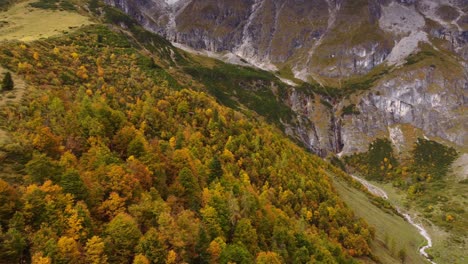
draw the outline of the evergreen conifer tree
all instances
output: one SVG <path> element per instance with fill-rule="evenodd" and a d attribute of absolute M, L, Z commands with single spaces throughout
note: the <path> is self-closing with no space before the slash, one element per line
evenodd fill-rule
<path fill-rule="evenodd" d="M 5 91 L 9 91 L 13 89 L 14 87 L 14 85 L 12 77 L 10 72 L 7 72 L 4 77 L 2 83 L 2 90 Z"/>

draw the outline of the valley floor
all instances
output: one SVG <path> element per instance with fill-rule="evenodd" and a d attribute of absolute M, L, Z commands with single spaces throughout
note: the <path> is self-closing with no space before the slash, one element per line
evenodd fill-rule
<path fill-rule="evenodd" d="M 383 184 L 376 182 L 371 182 L 386 191 L 392 204 L 405 208 L 410 215 L 416 216 L 418 222 L 422 222 L 432 239 L 433 247 L 426 251 L 433 257 L 433 261 L 438 264 L 450 263 L 451 264 L 461 264 L 467 262 L 468 238 L 467 213 L 464 208 L 468 208 L 468 184 L 460 182 L 467 177 L 466 171 L 468 168 L 468 154 L 463 154 L 453 163 L 451 171 L 444 182 L 429 188 L 424 196 L 416 201 L 408 201 L 405 193 L 395 188 L 390 184 Z M 458 215 L 452 223 L 446 223 L 446 219 L 439 219 L 444 215 L 449 214 L 453 211 L 456 211 Z M 429 199 L 433 201 L 429 204 L 424 201 Z M 438 220 L 436 224 L 432 221 L 434 218 Z M 442 222 L 445 225 L 441 226 Z"/>
<path fill-rule="evenodd" d="M 468 237 L 466 221 L 467 212 L 463 208 L 468 208 L 468 187 L 466 183 L 468 166 L 468 154 L 463 154 L 453 163 L 449 174 L 443 182 L 437 182 L 432 185 L 418 198 L 412 201 L 407 199 L 406 193 L 392 186 L 391 183 L 371 182 L 381 192 L 385 194 L 386 198 L 396 207 L 403 208 L 413 219 L 415 223 L 420 223 L 427 231 L 432 241 L 432 247 L 427 248 L 426 252 L 433 258 L 433 263 L 441 264 L 448 263 L 461 264 L 467 261 L 466 256 Z M 402 223 L 396 224 L 395 215 L 390 215 L 372 204 L 368 205 L 369 201 L 366 196 L 342 180 L 334 179 L 336 187 L 342 197 L 353 210 L 376 228 L 376 243 L 373 244 L 375 253 L 383 263 L 393 263 L 396 259 L 395 253 L 389 250 L 394 244 L 391 239 L 396 239 L 400 242 L 404 239 L 410 239 L 410 244 L 407 244 L 406 249 L 409 257 L 418 251 L 418 247 L 426 244 L 425 240 L 420 240 L 421 236 L 413 233 L 417 229 L 400 233 L 409 223 Z M 448 222 L 443 216 L 451 214 L 455 215 L 455 220 Z M 415 263 L 420 260 L 420 256 L 412 260 L 407 259 L 406 263 Z M 394 235 L 390 239 L 388 234 Z M 383 238 L 386 243 L 381 243 Z M 376 193 L 371 188 L 370 191 Z"/>
<path fill-rule="evenodd" d="M 371 246 L 375 256 L 383 263 L 401 263 L 401 259 L 405 254 L 405 263 L 427 263 L 419 253 L 419 248 L 425 241 L 423 237 L 419 235 L 418 231 L 401 217 L 388 210 L 384 210 L 375 205 L 364 193 L 349 185 L 349 183 L 338 177 L 332 177 L 334 185 L 341 197 L 356 214 L 358 216 L 363 218 L 372 226 L 376 228 L 376 238 Z M 370 260 L 365 260 L 371 263 L 374 263 Z"/>

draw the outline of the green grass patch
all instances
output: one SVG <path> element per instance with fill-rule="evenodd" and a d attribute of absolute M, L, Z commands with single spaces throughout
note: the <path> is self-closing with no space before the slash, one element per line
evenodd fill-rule
<path fill-rule="evenodd" d="M 352 77 L 343 81 L 340 86 L 330 85 L 321 85 L 317 83 L 303 83 L 297 88 L 304 91 L 308 91 L 322 95 L 326 97 L 337 99 L 341 99 L 360 91 L 365 91 L 370 89 L 374 86 L 376 82 L 389 73 L 390 69 L 386 66 L 381 65 L 376 67 L 371 71 L 365 75 L 361 76 Z"/>
<path fill-rule="evenodd" d="M 341 116 L 343 117 L 347 115 L 356 115 L 360 114 L 360 111 L 357 109 L 355 104 L 351 104 L 344 107 L 343 107 Z"/>
<path fill-rule="evenodd" d="M 431 57 L 435 57 L 437 55 L 432 51 L 422 51 L 415 54 L 411 54 L 410 56 L 406 58 L 406 61 L 405 66 L 412 65 Z"/>
<path fill-rule="evenodd" d="M 187 63 L 185 59 L 181 54 L 169 41 L 158 35 L 148 31 L 141 27 L 137 21 L 121 11 L 115 8 L 106 5 L 102 7 L 104 11 L 104 18 L 105 22 L 118 26 L 125 25 L 137 42 L 155 55 L 161 60 L 164 60 L 170 67 L 174 67 L 177 64 L 183 64 Z M 96 4 L 95 9 L 91 8 L 93 10 L 97 11 L 98 4 Z M 94 1 L 90 1 L 90 5 L 93 6 Z"/>
<path fill-rule="evenodd" d="M 280 120 L 290 120 L 292 115 L 292 111 L 278 99 L 283 98 L 286 92 L 287 87 L 277 80 L 271 73 L 253 68 L 245 67 L 218 62 L 214 67 L 208 68 L 200 64 L 187 66 L 183 69 L 189 74 L 198 81 L 204 84 L 210 93 L 216 97 L 221 103 L 235 109 L 239 109 L 243 105 L 263 116 L 270 122 L 281 125 Z M 271 88 L 271 83 L 275 83 L 278 88 L 278 96 L 274 94 Z"/>
<path fill-rule="evenodd" d="M 76 10 L 76 8 L 71 2 L 64 0 L 40 0 L 36 2 L 34 2 L 29 4 L 31 7 L 43 9 L 58 10 L 63 10 L 72 11 Z"/>

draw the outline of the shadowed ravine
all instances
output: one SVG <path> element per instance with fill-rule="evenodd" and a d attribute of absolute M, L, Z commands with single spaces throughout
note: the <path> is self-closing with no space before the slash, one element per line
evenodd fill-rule
<path fill-rule="evenodd" d="M 415 223 L 414 219 L 407 213 L 400 208 L 395 206 L 396 210 L 402 215 L 408 223 L 417 228 L 418 232 L 424 237 L 427 242 L 427 245 L 423 246 L 419 249 L 420 254 L 426 258 L 430 263 L 437 264 L 431 260 L 426 250 L 432 247 L 432 240 L 427 231 L 421 224 Z M 386 192 L 382 189 L 372 184 L 364 179 L 354 175 L 351 175 L 353 179 L 359 181 L 362 185 L 366 187 L 369 192 L 375 195 L 391 202 Z"/>

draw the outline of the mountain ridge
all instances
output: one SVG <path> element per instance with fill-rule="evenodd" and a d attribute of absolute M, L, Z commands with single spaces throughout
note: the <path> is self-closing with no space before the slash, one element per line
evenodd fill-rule
<path fill-rule="evenodd" d="M 466 11 L 462 10 L 462 1 L 450 1 L 438 2 L 427 0 L 419 2 L 411 1 L 313 1 L 278 1 L 262 0 L 256 1 L 246 0 L 233 2 L 229 1 L 200 1 L 182 0 L 170 5 L 162 0 L 147 2 L 135 0 L 108 0 L 107 3 L 120 8 L 134 17 L 147 28 L 177 43 L 185 44 L 194 48 L 217 52 L 230 51 L 255 65 L 268 70 L 277 70 L 288 63 L 297 78 L 307 81 L 310 73 L 316 76 L 345 78 L 353 75 L 365 74 L 374 67 L 386 61 L 393 65 L 402 62 L 398 55 L 398 45 L 406 46 L 403 50 L 408 54 L 417 49 L 417 42 L 428 41 L 424 35 L 435 34 L 426 21 L 430 20 L 438 24 L 457 52 L 466 59 L 466 49 L 463 45 L 467 43 L 466 29 L 467 25 Z M 327 66 L 337 67 L 339 62 L 341 69 L 329 69 L 330 73 L 320 72 L 313 68 Z M 451 20 L 443 15 L 451 11 L 457 13 L 456 18 Z M 319 57 L 312 59 L 317 48 L 321 53 Z M 409 47 L 410 39 L 414 39 L 416 46 Z M 304 56 L 305 62 L 293 58 L 298 56 Z M 300 65 L 312 63 L 311 67 Z M 305 75 L 299 72 L 310 72 Z M 334 63 L 328 65 L 327 60 Z M 350 55 L 339 54 L 344 52 Z"/>

